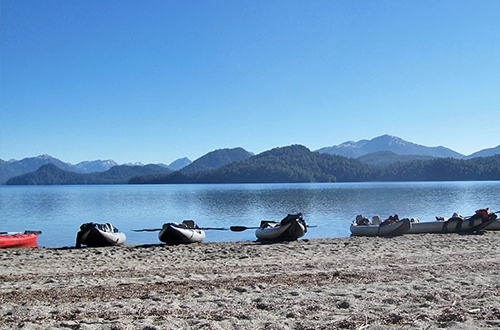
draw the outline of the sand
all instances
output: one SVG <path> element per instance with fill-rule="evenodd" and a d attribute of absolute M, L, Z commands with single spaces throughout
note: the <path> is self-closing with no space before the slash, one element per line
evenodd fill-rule
<path fill-rule="evenodd" d="M 66 249 L 0 249 L 0 329 L 250 329 L 433 329 L 438 328 L 471 329 L 500 327 L 500 232 L 487 232 L 482 235 L 435 234 L 409 235 L 392 238 L 356 237 L 302 240 L 287 243 L 265 244 L 254 242 L 208 243 L 170 247 L 161 246 Z"/>

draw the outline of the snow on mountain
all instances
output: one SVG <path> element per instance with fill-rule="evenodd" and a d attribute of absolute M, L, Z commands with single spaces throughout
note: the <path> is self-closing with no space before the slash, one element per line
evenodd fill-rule
<path fill-rule="evenodd" d="M 76 172 L 80 173 L 84 173 L 103 172 L 108 170 L 112 167 L 118 165 L 115 161 L 111 160 L 95 160 L 93 161 L 83 161 L 73 166 L 73 170 Z"/>
<path fill-rule="evenodd" d="M 357 142 L 348 141 L 336 146 L 322 148 L 316 151 L 324 153 L 340 155 L 351 158 L 357 158 L 367 154 L 383 151 L 390 151 L 400 155 L 418 155 L 436 157 L 450 157 L 462 159 L 466 156 L 452 150 L 441 146 L 437 147 L 428 147 L 409 142 L 395 136 L 387 135 L 383 135 L 369 140 L 361 140 Z"/>

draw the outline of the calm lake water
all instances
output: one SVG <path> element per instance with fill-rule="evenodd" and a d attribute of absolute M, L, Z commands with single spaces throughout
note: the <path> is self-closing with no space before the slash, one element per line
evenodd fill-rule
<path fill-rule="evenodd" d="M 383 218 L 396 213 L 401 217 L 417 217 L 422 221 L 431 221 L 436 215 L 449 216 L 456 211 L 464 215 L 472 215 L 477 208 L 489 207 L 494 211 L 500 210 L 500 182 L 482 182 L 364 183 L 268 184 L 168 185 L 38 186 L 0 186 L 0 231 L 42 230 L 43 234 L 38 238 L 39 245 L 49 247 L 74 246 L 77 231 L 83 222 L 110 222 L 127 234 L 127 244 L 148 244 L 159 243 L 156 232 L 133 232 L 132 229 L 159 228 L 166 222 L 179 222 L 185 219 L 194 219 L 201 227 L 228 227 L 232 225 L 258 226 L 262 219 L 280 220 L 289 213 L 302 212 L 308 224 L 318 226 L 310 229 L 304 238 L 346 237 L 350 235 L 349 225 L 358 213 L 371 217 L 376 214 Z M 255 240 L 254 230 L 239 232 L 207 230 L 206 241 L 230 241 Z"/>

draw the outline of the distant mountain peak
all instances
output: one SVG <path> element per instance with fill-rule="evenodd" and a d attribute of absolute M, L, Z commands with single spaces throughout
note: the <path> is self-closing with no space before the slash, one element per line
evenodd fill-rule
<path fill-rule="evenodd" d="M 36 156 L 35 159 L 42 160 L 49 160 L 54 159 L 53 157 L 47 154 L 41 154 L 43 155 Z"/>
<path fill-rule="evenodd" d="M 445 157 L 449 157 L 461 159 L 465 156 L 445 147 L 427 147 L 406 141 L 396 136 L 386 134 L 374 138 L 371 140 L 361 140 L 357 142 L 348 141 L 336 146 L 322 148 L 316 151 L 321 153 L 334 154 L 352 158 L 357 158 L 369 154 L 381 151 L 390 151 L 399 155 L 414 155 L 429 156 L 437 158 Z"/>
<path fill-rule="evenodd" d="M 180 158 L 171 163 L 167 166 L 169 169 L 174 170 L 174 171 L 179 170 L 187 166 L 193 162 L 188 158 L 186 157 L 183 158 Z"/>
<path fill-rule="evenodd" d="M 107 160 L 106 160 L 83 161 L 73 166 L 73 170 L 79 173 L 88 173 L 103 172 L 108 170 L 113 167 L 119 165 L 114 161 L 110 159 L 109 159 Z"/>
<path fill-rule="evenodd" d="M 228 148 L 215 150 L 210 152 L 199 158 L 190 164 L 180 170 L 185 173 L 192 173 L 201 172 L 212 169 L 215 169 L 230 163 L 241 161 L 251 157 L 253 155 L 241 147 L 237 147 L 235 148 Z"/>

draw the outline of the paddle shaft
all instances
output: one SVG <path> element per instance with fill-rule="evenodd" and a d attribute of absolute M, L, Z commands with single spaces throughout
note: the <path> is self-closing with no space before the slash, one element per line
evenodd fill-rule
<path fill-rule="evenodd" d="M 232 231 L 238 232 L 243 231 L 249 229 L 259 229 L 262 227 L 255 227 L 237 226 L 231 226 L 229 229 Z M 311 228 L 317 227 L 317 225 L 306 225 L 306 227 Z"/>
<path fill-rule="evenodd" d="M 140 232 L 149 232 L 160 231 L 163 229 L 161 228 L 156 228 L 154 229 L 141 229 L 133 230 L 131 231 Z M 206 227 L 202 227 L 200 228 L 188 228 L 186 229 L 191 229 L 208 230 L 229 230 L 226 228 L 218 228 Z"/>

